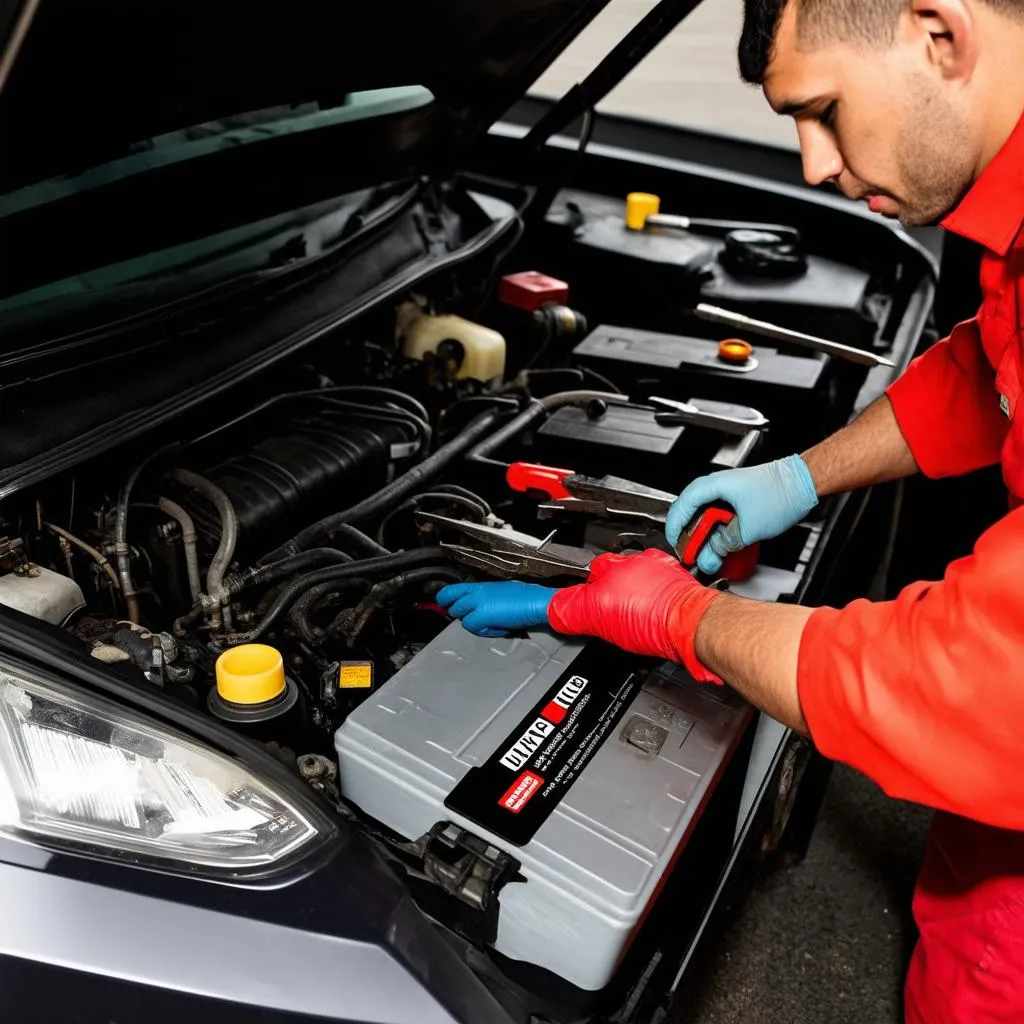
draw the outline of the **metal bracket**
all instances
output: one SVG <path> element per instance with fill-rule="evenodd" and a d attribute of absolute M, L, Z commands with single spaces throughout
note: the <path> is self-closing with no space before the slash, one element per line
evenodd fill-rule
<path fill-rule="evenodd" d="M 516 860 L 486 841 L 450 822 L 440 822 L 422 840 L 424 874 L 450 894 L 477 910 L 484 911 L 489 909 L 502 886 L 518 871 L 519 865 Z"/>
<path fill-rule="evenodd" d="M 24 549 L 23 542 L 20 538 L 14 538 L 0 537 L 0 575 L 15 572 L 23 571 L 28 562 L 27 556 Z"/>

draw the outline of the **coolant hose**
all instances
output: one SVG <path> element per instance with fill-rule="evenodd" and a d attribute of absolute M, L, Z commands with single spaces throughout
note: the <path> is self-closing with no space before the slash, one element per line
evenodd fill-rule
<path fill-rule="evenodd" d="M 204 477 L 185 469 L 176 469 L 170 474 L 174 479 L 204 495 L 215 507 L 220 518 L 221 530 L 220 543 L 207 571 L 207 593 L 214 603 L 211 609 L 211 627 L 218 631 L 221 624 L 221 606 L 227 596 L 223 586 L 223 578 L 233 558 L 238 536 L 238 522 L 234 507 L 225 492 Z M 230 610 L 224 607 L 224 623 L 230 628 Z"/>
<path fill-rule="evenodd" d="M 159 509 L 177 521 L 181 529 L 186 561 L 186 565 L 190 591 L 194 603 L 200 600 L 202 590 L 199 567 L 197 547 L 197 536 L 193 520 L 186 510 L 172 500 L 162 497 L 157 500 Z"/>
<path fill-rule="evenodd" d="M 268 632 L 291 607 L 301 594 L 312 587 L 332 581 L 364 576 L 368 578 L 383 575 L 396 575 L 405 571 L 427 565 L 443 564 L 448 560 L 442 549 L 436 547 L 420 548 L 391 555 L 367 559 L 345 564 L 329 566 L 303 575 L 293 580 L 282 588 L 263 617 L 243 639 L 236 638 L 237 642 L 253 642 L 265 636 Z"/>
<path fill-rule="evenodd" d="M 324 518 L 301 531 L 293 540 L 260 559 L 264 563 L 277 561 L 324 541 L 341 527 L 370 517 L 403 499 L 437 475 L 474 445 L 488 432 L 501 415 L 499 411 L 491 410 L 475 418 L 454 438 L 439 448 L 435 452 L 381 489 L 355 505 Z"/>

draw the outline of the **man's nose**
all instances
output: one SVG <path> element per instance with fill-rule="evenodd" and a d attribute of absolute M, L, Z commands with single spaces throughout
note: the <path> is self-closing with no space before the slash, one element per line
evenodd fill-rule
<path fill-rule="evenodd" d="M 830 132 L 821 125 L 813 123 L 798 123 L 797 127 L 801 153 L 803 173 L 806 181 L 814 187 L 826 181 L 837 179 L 843 170 L 843 163 L 841 155 Z"/>

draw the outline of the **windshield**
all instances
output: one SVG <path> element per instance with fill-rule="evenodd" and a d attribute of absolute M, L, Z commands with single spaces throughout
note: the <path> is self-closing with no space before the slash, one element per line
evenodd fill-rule
<path fill-rule="evenodd" d="M 399 151 L 426 132 L 434 96 L 420 85 L 349 93 L 336 106 L 311 103 L 258 110 L 192 126 L 130 145 L 119 158 L 55 178 L 23 185 L 0 195 L 0 335 L 11 342 L 21 328 L 113 300 L 130 308 L 162 302 L 246 274 L 273 268 L 320 253 L 343 239 L 354 217 L 364 217 L 381 193 L 374 172 L 382 141 L 397 134 Z M 396 176 L 411 162 L 395 160 Z M 368 174 L 358 174 L 360 163 L 370 168 Z"/>

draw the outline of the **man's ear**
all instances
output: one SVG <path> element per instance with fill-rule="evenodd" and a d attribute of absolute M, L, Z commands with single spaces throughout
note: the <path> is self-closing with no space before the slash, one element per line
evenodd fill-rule
<path fill-rule="evenodd" d="M 918 42 L 924 45 L 929 64 L 948 80 L 967 80 L 972 74 L 978 61 L 978 28 L 971 5 L 963 0 L 910 0 L 906 28 Z"/>

